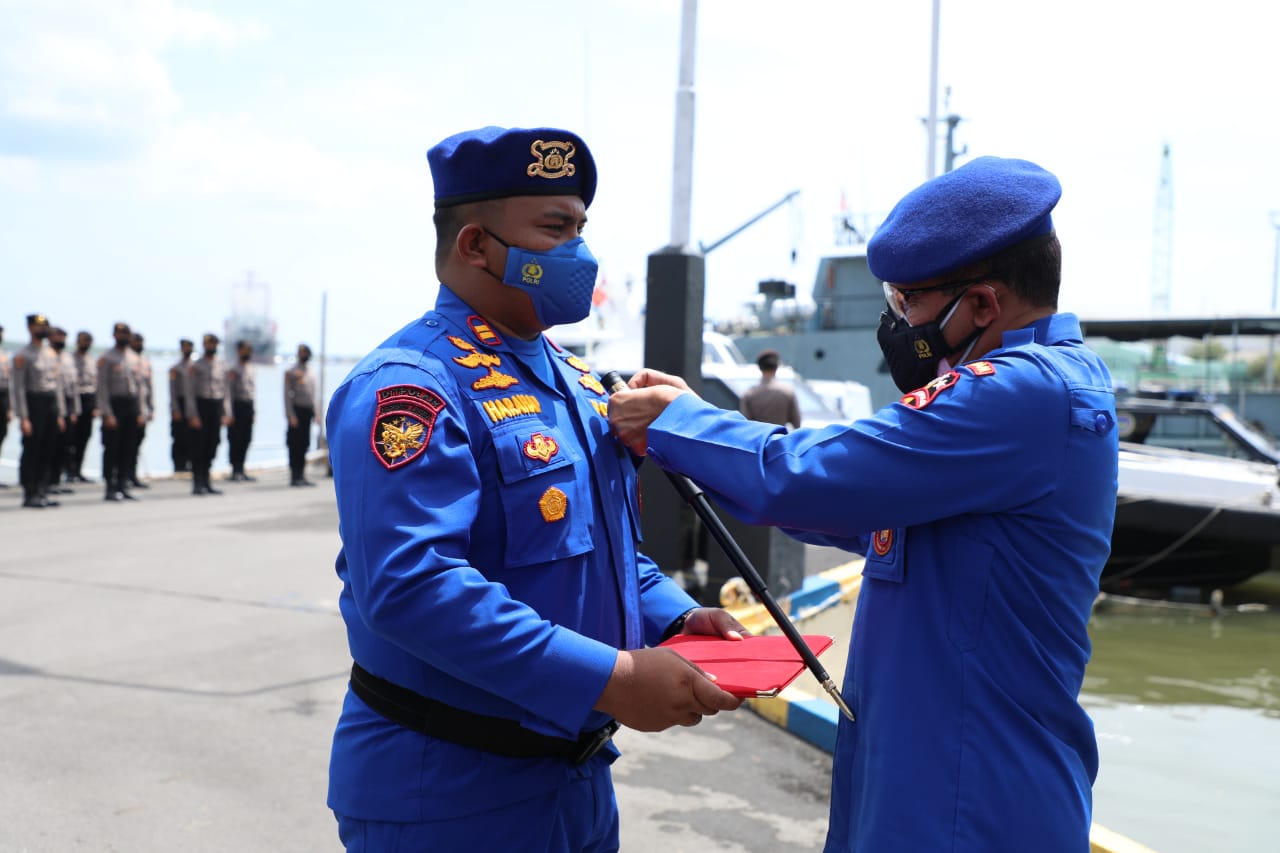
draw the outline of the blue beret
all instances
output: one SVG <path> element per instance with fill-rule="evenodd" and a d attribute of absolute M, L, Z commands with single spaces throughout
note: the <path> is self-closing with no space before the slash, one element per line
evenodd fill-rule
<path fill-rule="evenodd" d="M 566 130 L 550 128 L 505 128 L 491 126 L 451 136 L 431 148 L 427 155 L 434 184 L 436 208 L 490 199 L 524 195 L 579 195 L 589 207 L 596 190 L 596 169 L 591 153 L 580 137 Z"/>
<path fill-rule="evenodd" d="M 1050 214 L 1061 195 L 1061 185 L 1055 176 L 1030 161 L 989 157 L 978 158 L 953 171 L 926 182 L 902 198 L 868 243 L 867 258 L 872 274 L 883 281 L 898 283 L 916 283 L 952 272 L 1054 230 Z"/>

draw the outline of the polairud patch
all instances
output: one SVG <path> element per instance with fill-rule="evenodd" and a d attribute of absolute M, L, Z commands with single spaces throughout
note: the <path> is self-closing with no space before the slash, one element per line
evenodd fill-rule
<path fill-rule="evenodd" d="M 952 370 L 929 382 L 924 386 L 908 393 L 901 398 L 900 402 L 910 408 L 921 409 L 927 406 L 942 392 L 956 384 L 961 375 L 956 370 Z"/>
<path fill-rule="evenodd" d="M 389 470 L 400 468 L 423 453 L 429 442 L 436 418 L 445 407 L 444 399 L 431 390 L 416 385 L 394 385 L 377 390 L 377 406 L 371 431 L 371 446 L 378 459 Z"/>

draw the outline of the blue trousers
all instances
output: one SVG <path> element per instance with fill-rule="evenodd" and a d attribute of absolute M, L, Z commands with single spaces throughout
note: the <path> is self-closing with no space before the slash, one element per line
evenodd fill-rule
<path fill-rule="evenodd" d="M 619 816 L 610 774 L 607 768 L 599 768 L 589 778 L 576 780 L 532 798 L 450 820 L 415 823 L 393 823 L 363 820 L 337 815 L 340 839 L 347 853 L 478 853 L 482 851 L 518 851 L 522 853 L 613 853 L 619 850 Z"/>

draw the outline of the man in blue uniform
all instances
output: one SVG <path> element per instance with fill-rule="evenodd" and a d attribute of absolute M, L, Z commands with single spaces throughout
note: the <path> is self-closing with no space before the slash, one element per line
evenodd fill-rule
<path fill-rule="evenodd" d="M 582 139 L 565 130 L 486 128 L 449 137 L 427 153 L 435 188 L 437 307 L 394 334 L 358 365 L 333 394 L 327 424 L 343 545 L 336 564 L 343 586 L 340 602 L 355 666 L 334 739 L 328 800 L 348 850 L 605 851 L 618 848 L 618 820 L 609 767 L 618 754 L 609 739 L 618 723 L 649 732 L 686 724 L 741 704 L 700 671 L 666 649 L 645 648 L 678 631 L 732 636 L 742 627 L 722 610 L 702 608 L 640 552 L 637 480 L 631 456 L 608 432 L 605 391 L 589 366 L 543 337 L 544 329 L 586 317 L 597 268 L 580 235 L 596 185 L 595 163 Z"/>
<path fill-rule="evenodd" d="M 781 527 L 805 540 L 844 547 L 866 556 L 843 693 L 857 720 L 838 723 L 827 851 L 983 851 L 1086 851 L 1098 758 L 1093 727 L 1077 699 L 1091 647 L 1086 627 L 1109 545 L 1115 506 L 1118 449 L 1111 378 L 1101 360 L 1084 346 L 1077 318 L 1057 311 L 1061 251 L 1050 217 L 1062 191 L 1055 177 L 1032 163 L 987 157 L 914 189 L 897 205 L 868 245 L 868 265 L 886 284 L 888 304 L 878 338 L 903 399 L 852 425 L 787 433 L 711 407 L 664 375 L 641 371 L 609 404 L 612 427 L 633 450 L 692 477 L 735 516 Z"/>

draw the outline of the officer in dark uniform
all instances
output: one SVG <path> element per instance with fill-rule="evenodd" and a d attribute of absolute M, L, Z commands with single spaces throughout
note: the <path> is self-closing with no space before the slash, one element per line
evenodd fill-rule
<path fill-rule="evenodd" d="M 827 851 L 908 851 L 1080 853 L 1090 849 L 1091 789 L 1099 764 L 1093 725 L 1078 700 L 1091 647 L 1087 627 L 1109 549 L 1116 502 L 1118 451 L 1113 382 L 1104 362 L 1085 346 L 1077 317 L 1057 311 L 1062 251 L 1050 216 L 1062 192 L 1057 177 L 1028 161 L 982 157 L 915 189 L 901 200 L 867 245 L 868 268 L 885 283 L 887 301 L 877 336 L 892 377 L 905 394 L 901 400 L 850 426 L 793 431 L 755 423 L 705 404 L 673 378 L 643 370 L 609 404 L 611 425 L 633 450 L 698 482 L 720 505 L 747 522 L 777 525 L 809 541 L 865 554 L 843 691 L 857 721 L 840 718 L 834 753 Z"/>
<path fill-rule="evenodd" d="M 228 391 L 230 395 L 232 408 L 231 421 L 228 431 L 229 459 L 232 469 L 231 480 L 236 481 L 253 481 L 257 479 L 245 473 L 245 463 L 248 449 L 251 442 L 255 417 L 255 370 L 252 362 L 253 346 L 248 341 L 240 340 L 236 344 L 237 363 L 228 369 Z"/>
<path fill-rule="evenodd" d="M 20 461 L 20 478 L 24 492 L 23 507 L 40 508 L 57 506 L 59 502 L 48 499 L 47 492 L 54 460 L 57 436 L 66 428 L 65 400 L 62 393 L 61 359 L 48 343 L 50 327 L 48 319 L 43 314 L 31 314 L 26 317 L 31 342 L 14 356 L 11 383 L 11 403 L 23 437 L 23 448 Z"/>
<path fill-rule="evenodd" d="M 175 473 L 191 472 L 191 431 L 189 420 L 194 413 L 186 410 L 186 386 L 194 347 L 193 340 L 182 338 L 180 342 L 180 359 L 169 368 L 169 390 L 172 446 L 171 457 Z"/>
<path fill-rule="evenodd" d="M 220 495 L 221 491 L 211 485 L 210 475 L 212 463 L 221 439 L 222 427 L 229 424 L 231 415 L 227 394 L 226 366 L 217 355 L 219 339 L 214 333 L 203 336 L 203 356 L 189 365 L 186 392 L 187 410 L 194 413 L 188 421 L 193 433 L 192 469 L 193 473 L 193 495 Z"/>
<path fill-rule="evenodd" d="M 54 326 L 49 331 L 49 345 L 57 354 L 59 361 L 59 378 L 66 416 L 66 428 L 56 433 L 54 450 L 50 469 L 46 476 L 47 485 L 46 492 L 53 494 L 68 494 L 73 493 L 68 476 L 66 486 L 62 482 L 73 452 L 74 435 L 80 419 L 80 400 L 76 384 L 76 365 L 72 354 L 66 350 L 67 334 L 65 328 Z"/>
<path fill-rule="evenodd" d="M 310 446 L 312 421 L 315 415 L 316 384 L 314 375 L 307 369 L 312 354 L 308 345 L 300 344 L 297 350 L 296 365 L 285 373 L 284 402 L 287 425 L 286 439 L 291 477 L 290 485 L 297 487 L 313 486 L 315 484 L 305 478 L 306 454 Z"/>
<path fill-rule="evenodd" d="M 343 585 L 340 603 L 356 665 L 334 737 L 328 803 L 338 816 L 340 836 L 350 850 L 520 851 L 550 853 L 617 850 L 618 818 L 609 767 L 618 754 L 609 739 L 618 723 L 654 731 L 738 706 L 740 701 L 667 649 L 645 648 L 678 631 L 728 635 L 742 628 L 722 610 L 701 607 L 638 551 L 637 476 L 631 459 L 607 431 L 605 391 L 589 366 L 543 337 L 545 328 L 586 318 L 598 267 L 579 236 L 597 183 L 594 162 L 583 140 L 566 130 L 489 128 L 450 137 L 428 153 L 436 196 L 438 298 L 436 308 L 398 331 L 359 364 L 337 390 L 328 411 L 328 431 L 343 544 L 336 566 Z"/>
<path fill-rule="evenodd" d="M 132 349 L 132 333 L 128 324 L 116 323 L 113 328 L 114 347 L 98 360 L 98 402 L 102 417 L 103 475 L 105 487 L 105 500 L 116 502 L 136 499 L 130 492 L 129 471 L 138 433 L 148 417 L 140 356 Z"/>
<path fill-rule="evenodd" d="M 8 352 L 0 346 L 0 446 L 1 448 L 7 435 L 11 416 L 11 407 L 10 403 L 12 367 Z M 3 344 L 3 326 L 0 326 L 0 345 Z M 0 482 L 0 488 L 8 488 L 9 484 Z"/>
<path fill-rule="evenodd" d="M 80 331 L 77 335 L 75 352 L 72 356 L 74 368 L 76 394 L 79 400 L 80 414 L 74 428 L 66 471 L 67 482 L 86 483 L 92 482 L 83 475 L 83 460 L 94 422 L 99 416 L 97 404 L 97 362 L 90 354 L 94 336 L 89 331 Z"/>

